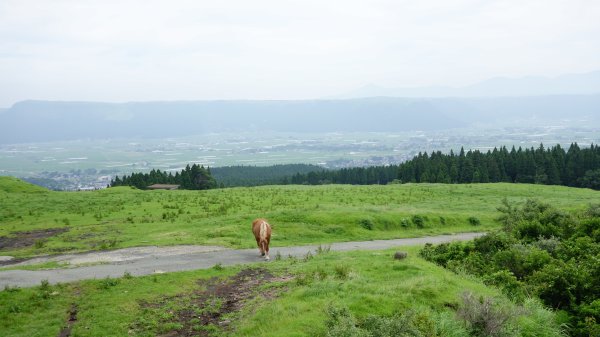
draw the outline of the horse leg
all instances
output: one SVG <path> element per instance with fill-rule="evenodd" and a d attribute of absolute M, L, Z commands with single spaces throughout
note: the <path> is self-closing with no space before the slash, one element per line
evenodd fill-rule
<path fill-rule="evenodd" d="M 257 245 L 259 249 L 260 255 L 260 256 L 264 256 L 265 254 L 262 247 L 261 243 L 259 239 L 256 239 Z"/>
<path fill-rule="evenodd" d="M 269 253 L 269 245 L 268 241 L 263 241 L 262 244 L 262 248 L 265 254 L 266 254 L 265 259 L 266 260 L 270 260 Z"/>

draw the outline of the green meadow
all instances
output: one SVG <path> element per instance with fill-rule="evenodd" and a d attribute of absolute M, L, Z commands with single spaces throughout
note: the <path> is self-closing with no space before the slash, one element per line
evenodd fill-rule
<path fill-rule="evenodd" d="M 253 248 L 255 243 L 250 231 L 250 223 L 254 218 L 265 217 L 274 227 L 272 246 L 319 244 L 344 241 L 399 238 L 472 231 L 486 231 L 498 227 L 496 209 L 505 197 L 511 202 L 520 202 L 528 198 L 538 198 L 565 210 L 579 210 L 585 208 L 588 203 L 599 200 L 597 191 L 556 186 L 513 184 L 482 184 L 460 185 L 434 184 L 412 184 L 377 186 L 328 185 L 320 186 L 300 186 L 296 185 L 217 189 L 204 191 L 146 191 L 123 187 L 87 192 L 55 192 L 24 183 L 14 178 L 0 176 L 0 237 L 17 239 L 25 232 L 48 230 L 56 231 L 46 237 L 34 238 L 21 246 L 5 247 L 0 254 L 24 258 L 32 256 L 151 245 L 216 245 L 234 248 Z"/>
<path fill-rule="evenodd" d="M 477 280 L 455 274 L 418 257 L 418 247 L 403 247 L 409 257 L 395 261 L 393 250 L 368 252 L 360 251 L 342 253 L 322 251 L 298 259 L 282 257 L 268 263 L 228 268 L 217 266 L 211 269 L 136 277 L 125 275 L 121 278 L 83 281 L 69 284 L 47 285 L 23 289 L 6 289 L 0 293 L 0 328 L 4 336 L 56 336 L 67 327 L 71 336 L 377 336 L 360 332 L 377 330 L 384 337 L 384 327 L 391 331 L 387 336 L 399 336 L 392 331 L 406 330 L 413 333 L 404 336 L 478 336 L 472 325 L 456 314 L 470 308 L 462 298 L 467 294 L 490 303 L 490 317 L 499 316 L 503 321 L 499 336 L 561 336 L 560 318 L 533 300 L 518 303 L 512 302 L 495 289 L 487 287 Z M 232 311 L 223 310 L 236 298 L 229 293 L 217 293 L 205 298 L 208 283 L 226 285 L 232 277 L 248 267 L 274 276 L 270 281 L 250 287 L 249 291 L 241 306 Z M 203 324 L 205 317 L 215 318 L 207 324 Z M 244 278 L 242 282 L 252 282 L 255 278 Z"/>
<path fill-rule="evenodd" d="M 317 244 L 325 248 L 300 258 L 274 256 L 272 262 L 223 268 L 218 264 L 211 269 L 133 277 L 127 274 L 120 278 L 93 280 L 20 289 L 9 287 L 0 292 L 0 331 L 5 336 L 377 336 L 564 336 L 564 317 L 545 308 L 534 299 L 516 300 L 507 298 L 501 291 L 485 285 L 475 277 L 449 271 L 418 257 L 419 247 L 402 247 L 409 257 L 394 260 L 396 250 L 340 252 L 329 252 L 326 248 L 330 242 L 410 237 L 471 231 L 489 231 L 499 228 L 497 208 L 505 198 L 511 203 L 520 203 L 529 198 L 537 198 L 567 211 L 580 211 L 599 199 L 596 191 L 556 186 L 510 184 L 477 184 L 467 185 L 415 184 L 376 186 L 327 185 L 323 186 L 272 186 L 194 191 L 145 191 L 124 187 L 88 192 L 53 192 L 7 177 L 0 177 L 0 241 L 5 245 L 0 254 L 24 258 L 40 255 L 151 245 L 219 245 L 235 248 L 249 248 L 255 245 L 250 229 L 251 220 L 258 217 L 268 218 L 275 229 L 271 244 L 278 246 Z M 31 237 L 32 233 L 52 233 L 46 236 Z M 51 263 L 44 268 L 62 267 Z"/>

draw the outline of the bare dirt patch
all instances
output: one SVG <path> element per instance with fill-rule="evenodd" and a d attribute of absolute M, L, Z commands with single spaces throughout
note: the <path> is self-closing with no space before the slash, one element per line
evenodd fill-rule
<path fill-rule="evenodd" d="M 4 236 L 0 237 L 0 250 L 7 249 L 17 249 L 27 247 L 34 245 L 37 241 L 46 239 L 53 236 L 58 235 L 65 232 L 69 230 L 68 226 L 61 228 L 54 228 L 35 230 L 29 231 L 25 231 L 11 232 L 15 236 L 10 237 Z"/>
<path fill-rule="evenodd" d="M 73 326 L 77 320 L 77 312 L 78 314 L 77 305 L 73 303 L 68 313 L 68 317 L 66 321 L 65 325 L 61 330 L 58 335 L 58 337 L 70 337 L 71 335 L 71 331 Z"/>
<path fill-rule="evenodd" d="M 203 288 L 190 294 L 183 294 L 163 299 L 157 303 L 141 303 L 142 307 L 156 313 L 167 310 L 170 318 L 161 322 L 162 327 L 174 327 L 170 329 L 160 329 L 158 336 L 166 337 L 183 336 L 210 336 L 214 333 L 221 333 L 231 330 L 232 319 L 249 303 L 254 303 L 260 298 L 269 300 L 277 297 L 283 288 L 258 289 L 263 285 L 272 282 L 281 281 L 285 282 L 291 280 L 292 276 L 276 277 L 263 267 L 256 269 L 246 269 L 231 277 L 226 279 L 213 278 L 208 280 L 201 280 L 197 283 Z"/>

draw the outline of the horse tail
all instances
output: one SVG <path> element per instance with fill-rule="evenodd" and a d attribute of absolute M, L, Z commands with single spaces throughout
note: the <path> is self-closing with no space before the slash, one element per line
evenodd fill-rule
<path fill-rule="evenodd" d="M 262 221 L 260 225 L 260 229 L 259 234 L 260 241 L 266 241 L 266 240 L 268 233 L 268 228 L 269 224 L 264 221 Z"/>

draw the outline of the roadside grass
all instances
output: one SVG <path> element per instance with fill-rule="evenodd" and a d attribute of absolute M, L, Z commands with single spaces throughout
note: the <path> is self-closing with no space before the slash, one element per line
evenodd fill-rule
<path fill-rule="evenodd" d="M 401 247 L 409 256 L 399 261 L 393 258 L 395 250 L 339 252 L 320 251 L 298 259 L 284 257 L 276 261 L 245 266 L 210 268 L 212 269 L 134 277 L 125 274 L 122 278 L 83 281 L 69 284 L 45 285 L 33 288 L 17 289 L 10 288 L 0 292 L 0 329 L 5 337 L 22 336 L 56 336 L 66 324 L 71 308 L 77 308 L 77 319 L 71 328 L 72 336 L 152 336 L 170 332 L 176 334 L 180 326 L 177 315 L 182 310 L 191 310 L 187 298 L 200 287 L 197 280 L 229 277 L 246 268 L 265 268 L 275 275 L 290 276 L 284 281 L 272 282 L 256 288 L 257 293 L 272 294 L 271 290 L 277 290 L 277 295 L 250 301 L 241 311 L 232 313 L 226 317 L 231 323 L 230 329 L 224 332 L 216 326 L 200 327 L 217 335 L 248 336 L 325 336 L 328 330 L 327 321 L 329 308 L 348 308 L 358 323 L 364 323 L 370 316 L 387 317 L 413 312 L 431 324 L 450 324 L 466 331 L 467 327 L 456 315 L 456 310 L 461 304 L 461 296 L 466 290 L 480 297 L 489 297 L 510 312 L 519 313 L 507 324 L 516 337 L 528 331 L 548 331 L 539 336 L 556 336 L 555 315 L 532 302 L 523 307 L 509 301 L 500 291 L 486 286 L 475 279 L 455 274 L 417 257 L 419 247 Z"/>
<path fill-rule="evenodd" d="M 513 202 L 520 202 L 528 198 L 539 198 L 567 210 L 582 208 L 597 197 L 597 191 L 556 186 L 513 184 L 474 184 L 470 185 L 416 184 L 373 186 L 332 185 L 320 186 L 304 186 L 294 185 L 220 189 L 204 191 L 145 191 L 124 187 L 88 192 L 39 192 L 39 188 L 16 182 L 12 178 L 0 177 L 0 237 L 13 238 L 21 232 L 68 227 L 68 231 L 17 247 L 5 247 L 0 254 L 21 257 L 154 245 L 176 245 L 181 244 L 216 245 L 234 248 L 250 248 L 255 246 L 249 229 L 252 218 L 266 217 L 274 227 L 272 245 L 279 246 L 328 243 L 342 241 L 400 238 L 471 231 L 486 231 L 498 227 L 496 209 L 504 197 Z"/>
<path fill-rule="evenodd" d="M 26 265 L 10 266 L 12 265 L 6 266 L 0 266 L 0 271 L 13 270 L 38 270 L 61 269 L 74 267 L 67 263 L 63 263 L 55 261 L 48 261 L 48 262 Z M 78 265 L 76 267 L 80 267 L 83 265 Z"/>

